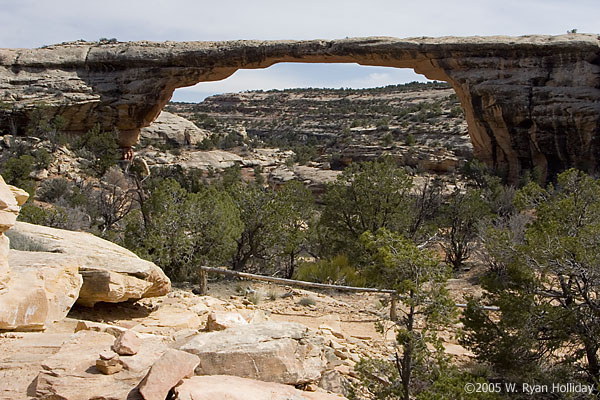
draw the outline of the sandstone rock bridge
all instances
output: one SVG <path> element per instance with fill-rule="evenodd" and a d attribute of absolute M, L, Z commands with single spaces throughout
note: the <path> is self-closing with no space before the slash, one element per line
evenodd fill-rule
<path fill-rule="evenodd" d="M 573 166 L 593 173 L 598 171 L 600 156 L 600 39 L 596 34 L 569 34 L 558 36 L 409 38 L 405 39 L 381 37 L 299 41 L 156 42 L 100 43 L 72 42 L 35 49 L 0 49 L 0 128 L 16 130 L 23 129 L 32 117 L 32 110 L 43 106 L 44 112 L 65 117 L 67 131 L 85 132 L 98 123 L 105 129 L 118 128 L 120 145 L 127 148 L 137 142 L 140 129 L 150 124 L 169 100 L 175 88 L 226 78 L 239 69 L 265 68 L 278 62 L 345 63 L 413 69 L 427 78 L 449 82 L 455 90 L 465 112 L 476 156 L 495 168 L 506 168 L 510 181 L 517 181 L 522 170 L 538 167 L 544 173 L 554 174 L 564 168 Z"/>

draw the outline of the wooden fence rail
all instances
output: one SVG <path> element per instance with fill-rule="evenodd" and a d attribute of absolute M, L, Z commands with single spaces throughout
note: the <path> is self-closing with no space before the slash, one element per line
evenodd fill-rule
<path fill-rule="evenodd" d="M 200 292 L 205 295 L 207 290 L 206 281 L 206 273 L 214 273 L 222 275 L 244 278 L 254 280 L 270 282 L 278 284 L 323 289 L 331 289 L 343 291 L 380 293 L 389 294 L 391 299 L 390 304 L 390 319 L 393 321 L 397 319 L 396 309 L 396 305 L 398 298 L 396 290 L 360 287 L 356 287 L 328 284 L 272 277 L 242 272 L 234 271 L 223 268 L 200 266 L 201 276 Z M 482 309 L 490 311 L 498 311 L 500 308 L 493 306 L 482 306 Z M 468 306 L 463 303 L 455 303 L 455 307 L 465 308 Z"/>

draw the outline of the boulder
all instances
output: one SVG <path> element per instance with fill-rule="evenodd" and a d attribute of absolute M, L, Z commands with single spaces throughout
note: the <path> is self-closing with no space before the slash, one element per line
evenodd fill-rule
<path fill-rule="evenodd" d="M 127 249 L 88 233 L 70 231 L 35 225 L 17 221 L 13 229 L 15 233 L 36 243 L 46 251 L 40 253 L 45 257 L 52 258 L 52 262 L 66 260 L 79 266 L 79 271 L 83 278 L 83 282 L 77 303 L 87 306 L 92 306 L 98 302 L 120 302 L 132 299 L 165 295 L 171 289 L 170 281 L 159 267 L 149 261 L 143 260 Z"/>
<path fill-rule="evenodd" d="M 130 330 L 126 330 L 116 339 L 112 347 L 113 351 L 120 355 L 135 355 L 139 350 L 141 345 L 141 341 L 135 332 Z"/>
<path fill-rule="evenodd" d="M 348 379 L 343 376 L 337 369 L 338 367 L 333 370 L 329 370 L 324 373 L 322 378 L 319 383 L 319 387 L 329 392 L 337 393 L 341 393 L 348 394 L 350 386 Z"/>
<path fill-rule="evenodd" d="M 171 349 L 164 353 L 162 357 L 154 363 L 150 370 L 139 386 L 140 393 L 145 400 L 165 400 L 170 390 L 180 382 L 184 378 L 193 376 L 194 370 L 199 363 L 198 357 L 192 354 L 174 349 Z"/>
<path fill-rule="evenodd" d="M 106 375 L 111 375 L 120 372 L 123 368 L 123 364 L 122 364 L 118 354 L 112 351 L 105 351 L 99 355 L 95 365 L 97 370 Z"/>
<path fill-rule="evenodd" d="M 135 299 L 143 298 L 152 286 L 152 282 L 137 278 L 133 276 L 116 273 L 112 271 L 102 270 L 84 270 L 90 267 L 83 266 L 80 272 L 83 278 L 83 284 L 78 301 L 79 304 L 86 306 L 91 307 L 98 302 L 108 302 L 115 303 Z"/>
<path fill-rule="evenodd" d="M 179 146 L 195 146 L 204 139 L 210 136 L 209 132 L 198 127 L 192 122 L 182 117 L 163 110 L 151 125 L 141 130 L 141 134 L 140 141 L 152 144 L 158 143 L 163 144 L 167 144 Z"/>
<path fill-rule="evenodd" d="M 42 400 L 60 399 L 79 400 L 95 399 L 110 400 L 121 400 L 129 398 L 141 398 L 137 387 L 150 368 L 167 350 L 167 345 L 161 337 L 142 338 L 142 345 L 139 352 L 133 356 L 123 356 L 119 358 L 123 369 L 110 375 L 103 374 L 97 369 L 96 364 L 100 354 L 104 354 L 109 350 L 114 341 L 114 337 L 107 333 L 88 331 L 81 331 L 76 333 L 62 345 L 59 351 L 45 360 L 42 364 L 42 369 L 34 383 L 32 390 L 35 398 Z"/>
<path fill-rule="evenodd" d="M 18 214 L 20 209 L 20 205 L 24 204 L 28 197 L 25 192 L 19 189 L 5 183 L 4 179 L 0 175 L 0 232 L 4 232 L 14 226 Z"/>
<path fill-rule="evenodd" d="M 329 350 L 325 345 L 325 339 L 311 333 L 307 327 L 296 323 L 284 322 L 265 322 L 256 324 L 232 327 L 224 331 L 198 334 L 179 348 L 199 356 L 201 361 L 196 370 L 197 375 L 231 375 L 254 379 L 295 385 L 319 381 L 326 367 L 326 354 Z"/>
<path fill-rule="evenodd" d="M 23 190 L 6 184 L 0 175 L 0 330 L 35 330 L 44 329 L 53 322 L 63 319 L 77 298 L 82 284 L 82 280 L 78 273 L 78 265 L 70 260 L 63 260 L 53 263 L 49 263 L 33 254 L 17 252 L 16 257 L 10 257 L 14 254 L 9 249 L 10 240 L 3 233 L 14 226 L 20 207 L 28 198 L 28 194 Z"/>
<path fill-rule="evenodd" d="M 208 331 L 218 331 L 237 326 L 244 325 L 248 325 L 248 323 L 240 314 L 233 312 L 211 312 L 208 316 L 207 321 L 207 325 L 206 327 Z"/>
<path fill-rule="evenodd" d="M 264 382 L 240 377 L 216 375 L 217 376 L 196 376 L 189 379 L 185 379 L 182 384 L 178 386 L 174 389 L 175 395 L 175 400 L 213 400 L 217 399 L 238 400 L 342 400 L 347 398 L 341 396 L 320 392 L 304 392 L 287 385 L 270 382 Z"/>

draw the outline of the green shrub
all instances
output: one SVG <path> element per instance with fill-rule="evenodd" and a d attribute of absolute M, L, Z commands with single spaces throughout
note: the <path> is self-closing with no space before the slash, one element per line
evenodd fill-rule
<path fill-rule="evenodd" d="M 34 169 L 35 162 L 35 158 L 28 154 L 22 154 L 24 155 L 10 157 L 4 164 L 0 166 L 0 173 L 3 177 L 6 183 L 22 188 L 30 194 L 30 199 L 35 194 L 35 181 L 30 176 Z"/>
<path fill-rule="evenodd" d="M 173 179 L 165 179 L 159 181 L 152 189 L 141 210 L 129 213 L 125 218 L 124 245 L 142 257 L 147 258 L 159 265 L 173 281 L 192 281 L 198 277 L 197 265 L 222 265 L 230 259 L 236 248 L 235 239 L 242 229 L 239 213 L 230 195 L 223 191 L 219 191 L 212 187 L 196 193 L 190 193 Z"/>
<path fill-rule="evenodd" d="M 38 198 L 43 201 L 47 202 L 52 203 L 60 199 L 68 196 L 71 187 L 71 183 L 67 179 L 63 178 L 56 178 L 47 180 L 42 183 L 38 191 Z"/>
<path fill-rule="evenodd" d="M 35 169 L 47 169 L 53 161 L 53 157 L 51 153 L 49 153 L 46 149 L 40 148 L 32 153 L 34 157 L 34 165 Z"/>
<path fill-rule="evenodd" d="M 261 303 L 264 297 L 263 293 L 260 291 L 253 291 L 246 296 L 247 298 L 252 304 L 257 305 Z"/>
<path fill-rule="evenodd" d="M 382 138 L 383 145 L 386 146 L 391 146 L 393 143 L 393 135 L 390 133 L 386 133 Z"/>
<path fill-rule="evenodd" d="M 67 214 L 64 208 L 60 207 L 47 209 L 39 207 L 32 203 L 26 203 L 21 209 L 18 218 L 19 221 L 31 223 L 33 224 L 61 228 L 67 225 Z"/>
<path fill-rule="evenodd" d="M 109 168 L 117 164 L 121 156 L 117 142 L 117 133 L 114 131 L 102 131 L 99 125 L 96 125 L 82 137 L 72 143 L 71 147 L 74 149 L 77 156 L 90 160 L 90 168 L 92 172 L 98 176 L 102 176 Z"/>
<path fill-rule="evenodd" d="M 22 251 L 41 252 L 48 252 L 51 250 L 41 242 L 34 239 L 19 232 L 13 230 L 5 231 L 6 236 L 10 239 L 10 248 L 16 250 Z"/>
<path fill-rule="evenodd" d="M 298 302 L 298 304 L 306 307 L 307 306 L 314 306 L 316 305 L 316 301 L 311 297 L 302 297 Z"/>
<path fill-rule="evenodd" d="M 495 386 L 482 377 L 478 377 L 466 372 L 459 372 L 454 369 L 449 371 L 444 371 L 437 376 L 431 386 L 421 392 L 416 396 L 416 400 L 436 400 L 457 399 L 466 398 L 474 400 L 494 400 L 503 398 L 501 393 L 493 393 L 494 389 L 504 390 L 504 385 Z M 476 391 L 473 393 L 466 392 L 464 388 L 468 388 L 467 384 L 478 385 L 488 385 L 483 387 L 491 389 L 487 391 Z"/>
<path fill-rule="evenodd" d="M 330 260 L 321 260 L 317 262 L 304 263 L 299 267 L 296 275 L 296 279 L 306 281 L 333 284 L 342 284 L 356 286 L 363 286 L 365 281 L 349 263 L 348 257 L 344 255 L 339 255 Z"/>
<path fill-rule="evenodd" d="M 452 118 L 461 117 L 463 116 L 464 112 L 461 106 L 459 105 L 455 105 L 457 106 L 452 107 L 448 116 Z"/>

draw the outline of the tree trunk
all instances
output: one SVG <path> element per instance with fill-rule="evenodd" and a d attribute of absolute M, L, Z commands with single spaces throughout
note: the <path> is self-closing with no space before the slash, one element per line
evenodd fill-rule
<path fill-rule="evenodd" d="M 295 256 L 294 251 L 291 251 L 289 254 L 289 267 L 287 268 L 286 277 L 288 279 L 292 279 L 295 271 Z"/>
<path fill-rule="evenodd" d="M 588 372 L 591 376 L 596 386 L 596 390 L 600 390 L 600 387 L 598 387 L 600 380 L 600 363 L 598 357 L 598 345 L 594 343 L 589 339 L 585 339 L 584 344 L 586 353 L 586 357 L 588 362 Z"/>
<path fill-rule="evenodd" d="M 236 254 L 233 256 L 232 263 L 232 270 L 239 272 L 243 272 L 250 257 L 250 253 L 245 253 L 243 249 L 244 247 L 244 241 L 238 242 Z"/>
<path fill-rule="evenodd" d="M 403 343 L 402 370 L 401 380 L 403 387 L 403 400 L 410 400 L 410 387 L 412 371 L 412 357 L 414 350 L 414 346 L 412 334 L 414 327 L 414 319 L 415 311 L 414 306 L 411 306 L 406 321 L 406 328 L 409 333 L 409 337 L 407 342 Z"/>
<path fill-rule="evenodd" d="M 393 294 L 389 297 L 391 298 L 390 303 L 390 320 L 394 322 L 395 321 L 397 320 L 397 296 Z"/>
<path fill-rule="evenodd" d="M 146 231 L 149 230 L 151 221 L 150 217 L 144 207 L 145 203 L 145 194 L 141 182 L 137 176 L 134 179 L 136 185 L 138 197 L 138 201 L 140 205 L 140 210 L 142 214 L 144 224 L 144 228 Z"/>

